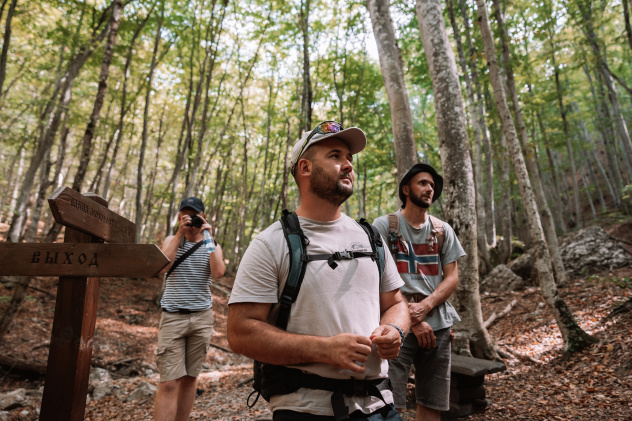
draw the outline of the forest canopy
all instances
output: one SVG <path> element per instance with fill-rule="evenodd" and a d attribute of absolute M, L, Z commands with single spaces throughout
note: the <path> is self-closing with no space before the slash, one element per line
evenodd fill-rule
<path fill-rule="evenodd" d="M 138 242 L 158 242 L 172 231 L 175 221 L 174 204 L 187 195 L 198 195 L 205 201 L 215 233 L 234 272 L 245 247 L 258 232 L 279 217 L 282 207 L 295 208 L 299 200 L 295 186 L 285 167 L 289 149 L 302 132 L 325 120 L 338 120 L 344 127 L 357 126 L 366 132 L 369 146 L 355 158 L 356 192 L 343 207 L 352 216 L 371 219 L 397 208 L 395 150 L 389 103 L 382 76 L 369 14 L 364 1 L 235 1 L 221 0 L 35 1 L 1 0 L 2 50 L 0 60 L 0 222 L 11 225 L 12 242 L 35 237 L 35 220 L 50 242 L 60 233 L 44 203 L 54 188 L 64 185 L 107 198 L 110 208 L 136 223 Z M 488 3 L 498 53 L 506 46 L 526 129 L 532 142 L 524 152 L 535 156 L 559 233 L 609 212 L 630 212 L 632 161 L 623 131 L 632 124 L 632 35 L 628 0 L 594 2 L 585 0 L 499 1 Z M 515 177 L 501 178 L 505 149 L 473 0 L 449 0 L 443 7 L 445 24 L 459 66 L 463 95 L 467 99 L 465 74 L 458 55 L 457 38 L 465 50 L 467 76 L 480 86 L 474 100 L 483 105 L 488 144 L 478 145 L 472 121 L 477 118 L 468 107 L 466 115 L 471 159 L 482 172 L 481 184 L 489 193 L 487 202 L 500 203 L 502 194 L 509 193 L 514 234 L 524 242 L 529 240 Z M 413 123 L 417 159 L 441 168 L 433 88 L 419 32 L 414 0 L 392 1 L 390 8 L 401 54 Z M 494 245 L 499 231 L 488 229 L 488 244 Z M 432 207 L 439 216 L 444 212 L 440 201 Z M 487 210 L 497 220 L 501 211 L 492 207 Z M 505 29 L 505 43 L 499 27 L 499 17 Z"/>

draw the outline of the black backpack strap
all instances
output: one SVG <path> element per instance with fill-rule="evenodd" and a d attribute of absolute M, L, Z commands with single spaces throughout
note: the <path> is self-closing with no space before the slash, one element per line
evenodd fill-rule
<path fill-rule="evenodd" d="M 288 277 L 280 299 L 280 306 L 276 326 L 286 331 L 288 322 L 291 306 L 295 301 L 299 293 L 305 272 L 306 267 L 305 248 L 309 243 L 302 230 L 296 213 L 287 211 L 285 208 L 282 212 L 281 223 L 289 250 L 290 263 L 289 268 Z"/>
<path fill-rule="evenodd" d="M 168 271 L 166 275 L 167 279 L 173 271 L 187 258 L 199 248 L 204 243 L 204 239 L 203 241 L 198 242 L 186 252 L 179 257 L 172 265 Z M 183 246 L 183 243 L 180 245 Z"/>
<path fill-rule="evenodd" d="M 344 250 L 344 251 L 337 252 L 330 254 L 304 255 L 304 260 L 307 262 L 321 260 L 326 260 L 328 264 L 333 270 L 339 265 L 334 261 L 339 260 L 350 260 L 365 257 L 369 257 L 375 260 L 376 255 L 375 252 L 364 252 Z"/>
<path fill-rule="evenodd" d="M 384 271 L 385 263 L 385 253 L 384 246 L 381 235 L 378 230 L 365 219 L 361 218 L 358 222 L 368 235 L 373 252 L 377 257 L 376 262 L 378 266 L 379 274 L 379 284 L 381 288 L 382 276 Z"/>

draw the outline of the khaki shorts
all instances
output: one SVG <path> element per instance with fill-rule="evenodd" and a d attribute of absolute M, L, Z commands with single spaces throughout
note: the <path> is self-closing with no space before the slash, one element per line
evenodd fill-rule
<path fill-rule="evenodd" d="M 159 328 L 158 339 L 158 345 L 155 351 L 156 361 L 160 375 L 160 382 L 164 382 L 177 379 L 186 376 L 197 377 L 201 371 L 202 365 L 205 361 L 213 330 L 213 312 L 211 308 L 207 310 L 188 314 L 162 312 Z"/>

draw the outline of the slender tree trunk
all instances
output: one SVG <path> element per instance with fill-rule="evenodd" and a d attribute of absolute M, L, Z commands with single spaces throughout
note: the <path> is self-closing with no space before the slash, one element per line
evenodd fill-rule
<path fill-rule="evenodd" d="M 154 10 L 155 3 L 146 16 L 137 27 L 130 41 L 125 61 L 123 73 L 122 93 L 121 98 L 119 118 L 117 128 L 112 136 L 111 141 L 116 138 L 114 149 L 112 153 L 112 160 L 115 161 L 117 152 L 124 133 L 124 120 L 126 115 L 130 108 L 127 103 L 127 92 L 131 63 L 134 56 L 136 41 L 141 33 Z M 111 176 L 111 165 L 105 177 L 101 175 L 107 160 L 107 152 L 103 157 L 94 180 L 89 190 L 98 194 L 101 190 L 101 186 L 103 186 L 103 197 L 107 197 L 109 186 L 109 180 Z M 136 93 L 135 98 L 139 95 L 142 90 L 142 88 Z M 109 151 L 109 144 L 105 151 Z"/>
<path fill-rule="evenodd" d="M 588 199 L 593 217 L 593 221 L 597 219 L 597 215 L 593 204 L 592 196 L 590 192 L 590 186 L 585 175 L 584 171 L 581 172 L 582 181 L 584 185 Z"/>
<path fill-rule="evenodd" d="M 546 243 L 553 261 L 556 277 L 559 284 L 565 284 L 568 280 L 560 252 L 554 220 L 544 193 L 544 188 L 541 181 L 540 173 L 537 163 L 537 145 L 529 141 L 528 135 L 515 85 L 515 81 L 504 17 L 500 9 L 499 0 L 493 1 L 493 7 L 499 28 L 502 50 L 502 60 L 505 71 L 507 88 L 510 94 L 519 133 L 522 141 L 522 145 L 526 150 L 526 162 L 529 174 L 533 182 L 535 198 L 543 225 L 546 238 Z"/>
<path fill-rule="evenodd" d="M 100 27 L 96 27 L 89 42 L 81 46 L 78 52 L 72 56 L 64 75 L 60 80 L 59 91 L 52 94 L 55 99 L 60 92 L 59 101 L 56 108 L 51 104 L 47 109 L 51 114 L 48 122 L 40 137 L 36 150 L 32 156 L 29 166 L 24 176 L 19 191 L 19 195 L 15 205 L 13 216 L 7 237 L 7 241 L 16 242 L 22 230 L 25 220 L 24 216 L 26 211 L 27 200 L 34 181 L 35 175 L 42 161 L 52 146 L 61 122 L 62 115 L 68 107 L 74 82 L 84 64 L 94 51 L 96 45 L 104 39 L 108 32 L 108 26 L 99 32 Z"/>
<path fill-rule="evenodd" d="M 3 89 L 4 82 L 6 78 L 6 72 L 7 58 L 10 45 L 11 33 L 12 32 L 11 27 L 12 21 L 17 3 L 17 0 L 12 0 L 9 7 L 6 18 L 2 49 L 0 53 L 0 98 L 2 98 L 4 92 Z"/>
<path fill-rule="evenodd" d="M 502 193 L 501 198 L 501 221 L 502 239 L 499 245 L 500 255 L 500 262 L 504 264 L 508 263 L 511 257 L 512 251 L 512 216 L 511 193 L 512 188 L 510 170 L 510 156 L 506 140 L 504 134 L 500 135 L 500 145 L 502 157 L 501 164 L 502 168 L 501 173 L 501 189 Z"/>
<path fill-rule="evenodd" d="M 389 8 L 389 0 L 367 0 L 367 7 L 370 13 L 373 30 L 378 50 L 380 67 L 390 106 L 393 137 L 397 171 L 397 179 L 401 180 L 406 172 L 414 165 L 419 162 L 415 145 L 413 124 L 408 95 L 404 79 L 402 58 L 395 35 L 395 31 Z"/>
<path fill-rule="evenodd" d="M 4 337 L 8 331 L 19 312 L 33 277 L 25 276 L 12 277 L 14 288 L 11 300 L 0 318 L 0 342 L 2 342 Z M 47 197 L 47 191 L 51 184 L 49 181 L 49 175 L 51 167 L 49 156 L 46 156 L 40 166 L 40 184 L 35 205 L 32 212 L 30 224 L 26 231 L 23 240 L 28 243 L 35 242 L 37 231 L 42 209 Z"/>
<path fill-rule="evenodd" d="M 527 219 L 531 238 L 531 250 L 534 257 L 539 279 L 540 287 L 544 298 L 554 315 L 563 338 L 565 345 L 565 350 L 577 352 L 596 340 L 582 330 L 575 320 L 569 309 L 559 295 L 552 272 L 551 261 L 529 177 L 512 117 L 507 102 L 498 63 L 485 0 L 477 0 L 479 23 L 485 49 L 485 54 L 490 72 L 490 76 L 497 108 L 507 140 Z"/>
<path fill-rule="evenodd" d="M 551 41 L 551 58 L 554 71 L 556 89 L 558 104 L 562 121 L 563 130 L 568 158 L 571 168 L 571 172 L 570 176 L 572 185 L 574 202 L 575 218 L 577 226 L 581 229 L 583 225 L 582 220 L 582 214 L 579 195 L 578 174 L 572 147 L 571 142 L 571 134 L 568 125 L 565 105 L 564 105 L 562 88 L 559 79 L 559 68 L 556 63 L 555 54 L 554 52 L 556 47 Z"/>
<path fill-rule="evenodd" d="M 622 0 L 624 16 L 624 22 L 628 44 L 630 48 L 630 52 L 632 53 L 632 29 L 630 19 L 630 11 L 629 13 L 630 5 L 627 3 L 631 0 Z"/>
<path fill-rule="evenodd" d="M 483 166 L 481 141 L 482 137 L 479 117 L 471 81 L 458 27 L 454 11 L 453 0 L 448 0 L 448 9 L 457 47 L 460 62 L 466 85 L 466 89 L 468 96 L 467 106 L 472 116 L 472 123 L 474 134 L 474 149 L 472 159 L 474 174 L 476 198 L 477 226 L 477 232 L 478 252 L 484 265 L 478 269 L 481 275 L 491 272 L 493 268 L 490 256 L 486 232 L 486 223 L 487 217 L 486 210 L 486 204 L 483 179 Z"/>
<path fill-rule="evenodd" d="M 302 44 L 303 60 L 303 83 L 301 99 L 301 129 L 299 138 L 303 131 L 308 131 L 312 130 L 312 88 L 310 72 L 309 41 L 309 30 L 310 0 L 301 0 L 299 22 L 299 26 L 301 29 L 303 45 Z"/>
<path fill-rule="evenodd" d="M 470 21 L 469 8 L 464 0 L 460 0 L 459 5 L 464 26 L 465 38 L 468 44 L 468 63 L 471 73 L 474 92 L 477 98 L 474 103 L 476 111 L 473 117 L 478 119 L 478 125 L 485 152 L 485 162 L 483 171 L 485 175 L 484 200 L 485 204 L 485 231 L 487 239 L 486 244 L 490 246 L 494 246 L 496 242 L 495 235 L 495 209 L 493 189 L 493 160 L 489 130 L 487 129 L 485 102 L 482 93 L 477 65 L 477 52 L 474 45 L 470 27 Z M 484 251 L 479 248 L 479 255 L 482 251 L 484 259 L 491 259 L 486 247 Z"/>
<path fill-rule="evenodd" d="M 592 18 L 592 6 L 591 2 L 579 3 L 577 4 L 584 28 L 584 32 L 597 61 L 597 67 L 602 76 L 607 89 L 613 113 L 613 119 L 623 147 L 623 151 L 627 156 L 632 157 L 632 143 L 626 123 L 622 113 L 617 94 L 604 54 L 602 54 L 598 39 L 594 29 L 594 24 Z M 632 168 L 627 168 L 628 174 L 628 179 L 632 180 Z"/>
<path fill-rule="evenodd" d="M 107 81 L 109 74 L 109 70 L 118 31 L 120 24 L 121 13 L 123 5 L 121 0 L 113 0 L 107 40 L 100 72 L 98 88 L 92 113 L 84 134 L 82 140 L 82 147 L 80 163 L 73 182 L 72 188 L 77 191 L 81 190 L 91 156 L 92 142 L 94 136 L 94 132 L 99 121 L 101 110 L 107 89 Z"/>
<path fill-rule="evenodd" d="M 282 191 L 280 196 L 280 200 L 282 205 L 282 209 L 287 209 L 287 196 L 288 184 L 289 172 L 290 148 L 292 143 L 291 126 L 289 119 L 286 122 L 287 129 L 287 133 L 285 145 L 285 154 L 284 163 L 285 161 L 283 176 L 283 180 Z"/>
<path fill-rule="evenodd" d="M 595 125 L 598 129 L 601 137 L 601 141 L 607 164 L 605 170 L 614 195 L 614 200 L 617 208 L 623 210 L 623 205 L 620 199 L 620 191 L 622 187 L 621 174 L 614 170 L 616 161 L 610 147 L 612 140 L 612 135 L 610 132 L 608 121 L 610 120 L 608 114 L 608 108 L 605 102 L 600 83 L 598 93 L 596 92 L 588 66 L 584 65 L 582 67 L 589 83 L 595 109 Z"/>
<path fill-rule="evenodd" d="M 274 92 L 274 74 L 270 78 L 268 94 L 267 118 L 266 127 L 266 137 L 263 170 L 261 184 L 261 193 L 260 191 L 261 198 L 260 202 L 261 216 L 260 227 L 262 228 L 266 227 L 267 216 L 266 203 L 266 186 L 268 166 L 269 145 L 270 137 L 272 110 L 274 99 L 276 96 Z"/>
<path fill-rule="evenodd" d="M 156 31 L 151 62 L 147 79 L 147 87 L 143 117 L 143 125 L 137 170 L 137 180 L 135 204 L 135 213 L 136 239 L 137 243 L 142 242 L 141 235 L 143 226 L 142 222 L 144 210 L 142 199 L 143 187 L 144 183 L 143 176 L 143 169 L 148 136 L 149 114 L 151 99 L 151 94 L 153 87 L 153 77 L 157 62 L 158 51 L 160 46 L 162 28 L 164 17 L 164 1 L 161 7 L 161 13 Z"/>
<path fill-rule="evenodd" d="M 465 124 L 465 114 L 455 60 L 445 29 L 440 2 L 436 0 L 416 0 L 416 11 L 422 40 L 432 79 L 435 97 L 437 124 L 443 171 L 447 183 L 444 192 L 447 221 L 454 229 L 468 254 L 460 260 L 459 282 L 456 293 L 457 301 L 457 309 L 463 321 L 455 326 L 455 352 L 486 359 L 497 359 L 498 357 L 489 334 L 483 325 L 478 283 L 478 258 L 476 234 L 475 201 L 474 183 Z"/>

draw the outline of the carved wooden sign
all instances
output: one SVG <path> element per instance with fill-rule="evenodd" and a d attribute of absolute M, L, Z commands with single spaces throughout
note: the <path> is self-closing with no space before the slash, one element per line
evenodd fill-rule
<path fill-rule="evenodd" d="M 83 195 L 68 187 L 61 186 L 51 195 L 48 200 L 54 218 L 59 224 L 71 227 L 88 233 L 112 243 L 133 243 L 135 239 L 135 224 L 93 200 L 89 200 Z"/>
<path fill-rule="evenodd" d="M 136 231 L 134 223 L 108 209 L 106 200 L 92 193 L 81 194 L 67 187 L 60 187 L 49 197 L 48 201 L 55 220 L 66 227 L 64 243 L 0 243 L 0 276 L 10 275 L 25 276 L 59 276 L 54 318 L 40 416 L 40 421 L 82 421 L 84 417 L 93 343 L 96 325 L 97 307 L 101 277 L 123 276 L 128 277 L 147 277 L 157 275 L 170 261 L 157 246 L 149 244 L 134 244 Z"/>
<path fill-rule="evenodd" d="M 0 243 L 0 276 L 24 275 L 29 276 L 80 276 L 103 277 L 147 277 L 156 276 L 170 261 L 155 244 L 111 244 L 89 243 Z"/>

